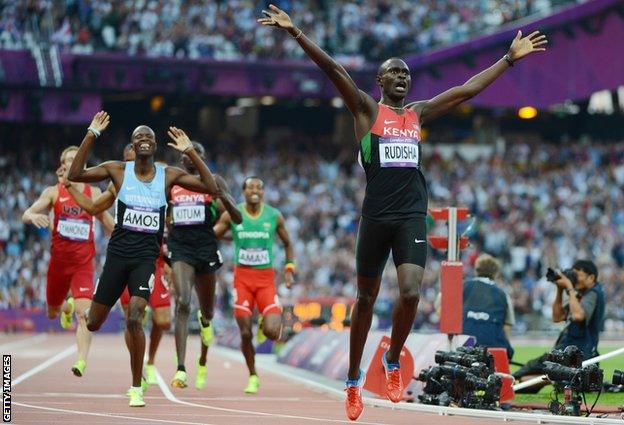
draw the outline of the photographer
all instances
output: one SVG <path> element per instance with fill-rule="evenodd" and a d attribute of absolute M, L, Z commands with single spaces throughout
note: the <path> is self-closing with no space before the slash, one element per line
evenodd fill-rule
<path fill-rule="evenodd" d="M 514 351 L 509 341 L 508 336 L 515 321 L 515 317 L 512 304 L 508 294 L 502 289 L 496 285 L 495 280 L 498 276 L 500 271 L 500 262 L 489 254 L 482 254 L 476 259 L 475 268 L 477 277 L 464 282 L 463 295 L 463 334 L 475 336 L 477 346 L 506 348 L 509 360 L 513 355 Z"/>
<path fill-rule="evenodd" d="M 603 326 L 605 311 L 605 302 L 604 293 L 601 286 L 597 281 L 598 275 L 597 266 L 590 260 L 579 260 L 574 263 L 572 270 L 563 272 L 548 272 L 547 279 L 557 285 L 557 293 L 553 305 L 553 321 L 557 323 L 566 320 L 567 324 L 559 336 L 555 344 L 555 349 L 564 349 L 568 346 L 576 346 L 582 351 L 584 360 L 598 355 L 597 348 L 599 340 L 599 334 Z M 531 375 L 541 375 L 544 371 L 543 363 L 546 359 L 546 353 L 538 358 L 530 360 L 520 369 L 513 374 L 516 379 Z"/>

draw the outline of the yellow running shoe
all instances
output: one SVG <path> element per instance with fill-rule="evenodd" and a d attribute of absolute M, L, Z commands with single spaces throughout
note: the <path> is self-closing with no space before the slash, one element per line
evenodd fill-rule
<path fill-rule="evenodd" d="M 263 320 L 263 316 L 259 316 L 261 317 L 258 320 L 258 328 L 256 334 L 256 340 L 258 344 L 260 344 L 264 343 L 267 339 L 267 338 L 263 331 L 262 326 Z"/>
<path fill-rule="evenodd" d="M 250 394 L 254 394 L 258 392 L 259 386 L 259 379 L 257 375 L 251 375 L 249 378 L 247 386 L 244 390 L 245 393 Z"/>
<path fill-rule="evenodd" d="M 204 326 L 202 321 L 202 317 L 201 310 L 198 310 L 197 315 L 198 320 L 200 327 L 200 332 L 202 343 L 207 346 L 211 346 L 214 336 L 213 328 L 211 323 L 208 324 L 208 326 Z"/>
<path fill-rule="evenodd" d="M 61 312 L 60 319 L 60 324 L 63 329 L 70 329 L 73 323 L 73 315 L 75 308 L 74 299 L 71 297 L 66 300 L 66 302 L 71 306 L 71 310 L 69 313 Z"/>
<path fill-rule="evenodd" d="M 143 398 L 143 392 L 141 388 L 130 387 L 127 392 L 127 394 L 130 398 L 129 402 L 129 406 L 132 407 L 144 407 L 146 403 L 145 402 Z"/>
<path fill-rule="evenodd" d="M 181 388 L 186 388 L 187 386 L 187 373 L 184 371 L 177 370 L 175 374 L 173 380 L 172 378 L 171 385 L 172 387 Z"/>
<path fill-rule="evenodd" d="M 207 367 L 206 365 L 203 366 L 199 364 L 198 360 L 197 367 L 197 372 L 195 381 L 195 385 L 196 389 L 200 390 L 204 388 L 206 383 L 206 379 Z"/>
<path fill-rule="evenodd" d="M 82 377 L 84 373 L 86 366 L 86 362 L 83 360 L 78 360 L 73 366 L 71 370 L 72 370 L 73 374 L 78 377 Z"/>
<path fill-rule="evenodd" d="M 146 381 L 147 385 L 155 385 L 158 383 L 156 373 L 156 369 L 154 365 L 147 364 L 145 365 L 145 369 Z"/>
<path fill-rule="evenodd" d="M 143 376 L 141 379 L 141 389 L 144 395 L 147 392 L 148 386 L 146 379 Z M 130 387 L 130 388 L 125 395 L 130 396 L 131 390 L 134 387 Z"/>

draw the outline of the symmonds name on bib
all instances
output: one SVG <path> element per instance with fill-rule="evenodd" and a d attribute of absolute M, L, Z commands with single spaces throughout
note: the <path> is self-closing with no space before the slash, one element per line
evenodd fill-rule
<path fill-rule="evenodd" d="M 173 220 L 175 225 L 196 225 L 203 224 L 205 220 L 205 208 L 203 204 L 199 205 L 195 205 L 173 206 Z"/>
<path fill-rule="evenodd" d="M 75 241 L 89 241 L 90 226 L 89 222 L 82 220 L 63 219 L 59 219 L 58 223 L 57 228 L 58 233 L 64 238 Z"/>
<path fill-rule="evenodd" d="M 402 167 L 417 168 L 419 165 L 419 149 L 417 140 L 413 139 L 397 138 L 379 138 L 379 154 L 380 166 L 384 168 L 391 167 Z"/>
<path fill-rule="evenodd" d="M 152 209 L 127 206 L 123 216 L 122 227 L 129 230 L 148 233 L 156 233 L 159 231 L 160 223 L 159 221 L 160 217 L 158 209 Z"/>
<path fill-rule="evenodd" d="M 241 248 L 239 252 L 239 256 L 238 263 L 242 265 L 253 266 L 259 266 L 271 263 L 268 250 L 266 249 Z"/>

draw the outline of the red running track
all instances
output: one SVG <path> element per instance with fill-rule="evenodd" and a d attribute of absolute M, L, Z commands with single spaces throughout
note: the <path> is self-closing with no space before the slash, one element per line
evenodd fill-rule
<path fill-rule="evenodd" d="M 0 354 L 12 354 L 12 379 L 13 423 L 22 424 L 173 424 L 284 425 L 352 423 L 346 419 L 342 400 L 304 387 L 294 381 L 260 370 L 261 386 L 258 394 L 247 395 L 242 392 L 248 378 L 245 365 L 209 353 L 207 385 L 202 391 L 193 387 L 199 341 L 197 336 L 191 336 L 188 343 L 187 368 L 190 386 L 185 389 L 172 389 L 168 384 L 175 371 L 174 358 L 174 342 L 171 336 L 164 336 L 157 356 L 156 365 L 164 380 L 163 386 L 150 386 L 145 398 L 147 406 L 143 408 L 130 408 L 125 393 L 130 384 L 129 357 L 121 335 L 94 334 L 85 377 L 75 378 L 69 371 L 76 358 L 73 334 L 22 334 L 18 335 L 0 335 Z M 444 425 L 449 424 L 482 425 L 503 423 L 493 420 L 442 416 L 434 414 L 367 406 L 357 423 L 366 424 Z"/>

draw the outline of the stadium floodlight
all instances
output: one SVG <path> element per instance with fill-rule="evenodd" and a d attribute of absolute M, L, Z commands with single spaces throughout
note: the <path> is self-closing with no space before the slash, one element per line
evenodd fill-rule
<path fill-rule="evenodd" d="M 270 106 L 275 104 L 276 102 L 276 100 L 274 96 L 264 96 L 260 99 L 260 103 L 264 106 Z"/>
<path fill-rule="evenodd" d="M 518 117 L 522 119 L 532 119 L 536 117 L 538 112 L 536 108 L 532 106 L 523 106 L 525 107 L 521 107 L 518 111 Z"/>

